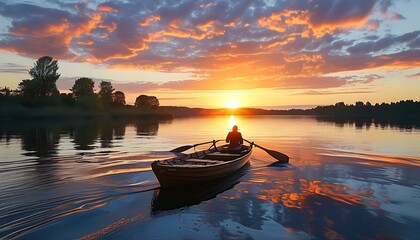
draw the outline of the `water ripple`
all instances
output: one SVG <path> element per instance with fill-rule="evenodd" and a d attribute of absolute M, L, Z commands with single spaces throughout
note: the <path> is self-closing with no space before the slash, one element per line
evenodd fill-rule
<path fill-rule="evenodd" d="M 116 152 L 96 153 L 73 156 L 61 156 L 35 159 L 28 159 L 17 162 L 7 161 L 0 163 L 0 178 L 2 182 L 0 200 L 0 237 L 6 239 L 13 239 L 58 220 L 71 215 L 100 208 L 127 195 L 157 189 L 160 185 L 151 172 L 150 163 L 155 160 L 167 157 L 167 155 L 156 155 L 150 154 L 132 155 Z"/>

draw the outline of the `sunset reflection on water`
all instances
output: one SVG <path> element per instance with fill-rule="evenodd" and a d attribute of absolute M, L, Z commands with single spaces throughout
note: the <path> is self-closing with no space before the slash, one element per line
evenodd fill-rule
<path fill-rule="evenodd" d="M 151 239 L 196 238 L 273 239 L 357 239 L 362 236 L 367 239 L 379 239 L 385 236 L 398 239 L 412 239 L 418 236 L 420 187 L 420 151 L 417 145 L 420 140 L 420 131 L 414 128 L 402 130 L 394 127 L 348 124 L 339 124 L 303 116 L 228 116 L 221 116 L 175 119 L 171 121 L 103 121 L 36 123 L 25 125 L 2 125 L 0 142 L 3 154 L 0 164 L 1 196 L 0 237 L 20 236 L 30 238 L 54 239 L 66 234 L 71 238 L 85 238 L 109 237 L 123 239 L 141 237 Z M 176 191 L 167 191 L 161 188 L 149 165 L 152 161 L 174 156 L 168 150 L 181 146 L 212 140 L 224 139 L 233 124 L 238 125 L 243 137 L 266 148 L 288 154 L 290 163 L 279 163 L 263 150 L 256 148 L 252 154 L 250 164 L 234 175 L 219 183 Z M 188 151 L 205 149 L 210 146 L 201 146 Z M 36 213 L 43 218 L 32 218 Z M 78 225 L 83 220 L 83 229 Z M 164 225 L 165 231 L 158 227 Z M 80 231 L 74 231 L 76 225 Z"/>

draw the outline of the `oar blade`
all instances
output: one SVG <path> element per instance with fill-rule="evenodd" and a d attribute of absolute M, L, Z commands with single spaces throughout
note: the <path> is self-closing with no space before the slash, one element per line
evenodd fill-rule
<path fill-rule="evenodd" d="M 289 161 L 289 157 L 286 155 L 280 152 L 268 149 L 265 148 L 254 143 L 249 141 L 250 140 L 242 139 L 245 141 L 251 144 L 252 143 L 257 147 L 265 151 L 271 156 L 276 159 L 280 162 L 288 163 Z"/>
<path fill-rule="evenodd" d="M 283 162 L 288 163 L 289 161 L 289 157 L 286 155 L 282 153 L 275 151 L 267 149 L 264 149 L 269 155 L 281 162 Z"/>
<path fill-rule="evenodd" d="M 184 145 L 186 146 L 181 146 L 174 149 L 170 150 L 170 152 L 179 153 L 183 152 L 189 149 L 195 147 L 191 145 Z"/>

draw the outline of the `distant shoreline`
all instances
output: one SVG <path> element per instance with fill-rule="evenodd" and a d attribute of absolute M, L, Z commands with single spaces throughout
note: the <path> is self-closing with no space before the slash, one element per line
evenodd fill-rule
<path fill-rule="evenodd" d="M 319 116 L 342 117 L 353 117 L 357 118 L 370 117 L 387 117 L 392 118 L 411 117 L 420 118 L 420 101 L 406 100 L 408 101 L 400 101 L 396 103 L 385 103 L 372 105 L 369 103 L 365 104 L 361 102 L 357 102 L 356 105 L 346 105 L 342 102 L 327 106 L 319 106 L 309 109 L 300 109 L 278 110 L 270 109 L 270 110 L 258 108 L 240 108 L 234 109 L 222 108 L 218 109 L 196 108 L 177 106 L 161 106 L 160 109 L 171 114 L 175 117 L 200 116 L 223 115 L 308 115 Z"/>
<path fill-rule="evenodd" d="M 161 106 L 155 109 L 139 109 L 129 105 L 117 109 L 97 110 L 73 107 L 57 106 L 50 106 L 34 108 L 11 104 L 12 105 L 0 105 L 0 120 L 15 119 L 21 120 L 44 119 L 55 119 L 106 118 L 146 118 L 167 119 L 198 116 L 237 115 L 247 116 L 254 115 L 308 115 L 326 118 L 347 119 L 369 119 L 373 118 L 380 119 L 413 119 L 417 122 L 420 118 L 420 102 L 416 101 L 408 100 L 389 104 L 383 103 L 374 105 L 359 103 L 355 105 L 346 105 L 343 103 L 327 106 L 320 106 L 309 109 L 271 110 L 257 108 L 240 108 L 234 109 L 222 108 L 216 109 L 198 108 L 194 108 L 179 106 Z"/>
<path fill-rule="evenodd" d="M 53 106 L 34 108 L 30 108 L 18 105 L 10 105 L 8 106 L 0 106 L 0 120 L 51 120 L 55 119 L 59 120 L 76 119 L 99 119 L 106 118 L 115 119 L 119 118 L 128 119 L 157 119 L 164 120 L 173 118 L 172 114 L 163 111 L 159 109 L 139 109 L 129 106 L 123 108 L 115 109 L 100 110 L 86 109 L 73 107 Z"/>

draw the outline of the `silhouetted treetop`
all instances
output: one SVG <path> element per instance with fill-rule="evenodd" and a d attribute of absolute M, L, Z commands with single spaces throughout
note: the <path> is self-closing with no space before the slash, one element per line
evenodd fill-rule
<path fill-rule="evenodd" d="M 21 96 L 28 98 L 35 99 L 39 97 L 39 86 L 38 82 L 33 80 L 25 79 L 20 82 L 18 86 L 19 90 L 20 90 Z"/>
<path fill-rule="evenodd" d="M 73 86 L 70 90 L 73 94 L 73 97 L 76 99 L 80 99 L 81 97 L 88 96 L 93 96 L 94 94 L 94 82 L 92 79 L 84 77 L 83 77 L 76 80 L 74 85 Z"/>
<path fill-rule="evenodd" d="M 113 93 L 115 89 L 113 87 L 110 81 L 101 81 L 100 86 L 100 90 L 98 94 L 100 100 L 104 107 L 108 107 L 112 105 L 113 101 Z"/>
<path fill-rule="evenodd" d="M 137 97 L 135 103 L 135 107 L 140 108 L 151 109 L 159 107 L 159 103 L 158 99 L 154 96 L 141 95 Z"/>
<path fill-rule="evenodd" d="M 57 60 L 53 60 L 53 58 L 49 56 L 45 56 L 38 59 L 34 65 L 29 71 L 29 74 L 32 76 L 34 83 L 31 85 L 37 88 L 37 89 L 35 98 L 49 96 L 59 94 L 56 86 L 56 82 L 60 76 L 57 72 L 59 67 Z"/>
<path fill-rule="evenodd" d="M 11 96 L 11 95 L 13 91 L 8 87 L 4 87 L 3 89 L 0 89 L 0 96 L 4 96 L 7 97 Z"/>
<path fill-rule="evenodd" d="M 114 105 L 118 107 L 119 106 L 124 106 L 126 104 L 125 95 L 123 92 L 119 91 L 115 91 L 113 95 L 113 101 Z"/>

